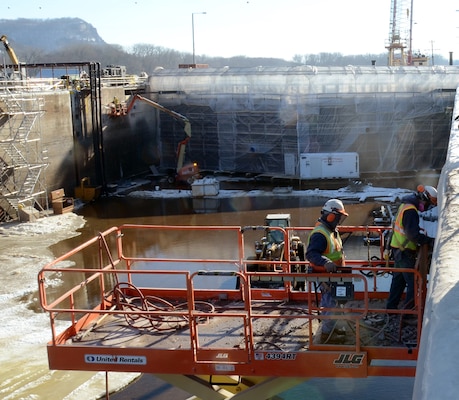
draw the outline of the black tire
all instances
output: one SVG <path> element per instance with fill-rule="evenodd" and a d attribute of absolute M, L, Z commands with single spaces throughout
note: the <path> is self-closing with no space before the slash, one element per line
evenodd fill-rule
<path fill-rule="evenodd" d="M 246 264 L 247 273 L 248 272 L 256 272 L 260 269 L 259 268 L 258 264 Z M 247 260 L 254 260 L 258 259 L 254 256 L 251 256 L 247 257 Z"/>

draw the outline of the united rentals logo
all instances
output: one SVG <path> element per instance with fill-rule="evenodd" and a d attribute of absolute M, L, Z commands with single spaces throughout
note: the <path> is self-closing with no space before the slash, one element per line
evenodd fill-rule
<path fill-rule="evenodd" d="M 341 353 L 338 358 L 333 361 L 334 365 L 340 368 L 354 368 L 362 365 L 365 354 L 347 353 Z"/>
<path fill-rule="evenodd" d="M 135 365 L 147 365 L 146 357 L 142 356 L 126 356 L 104 355 L 90 354 L 86 354 L 84 358 L 86 363 L 95 364 L 112 364 Z"/>

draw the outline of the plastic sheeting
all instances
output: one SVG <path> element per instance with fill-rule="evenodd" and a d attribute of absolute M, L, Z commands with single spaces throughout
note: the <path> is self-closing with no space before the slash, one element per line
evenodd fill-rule
<path fill-rule="evenodd" d="M 190 119 L 192 127 L 192 136 L 186 152 L 190 161 L 197 161 L 203 170 L 291 176 L 299 177 L 299 161 L 301 153 L 356 152 L 360 155 L 360 172 L 396 172 L 442 168 L 446 155 L 455 93 L 459 78 L 459 67 L 357 67 L 331 68 L 303 66 L 288 68 L 222 68 L 157 70 L 149 79 L 149 89 L 155 100 L 166 107 L 176 110 Z M 162 168 L 175 166 L 175 146 L 183 138 L 183 132 L 176 122 L 166 116 L 161 116 Z"/>

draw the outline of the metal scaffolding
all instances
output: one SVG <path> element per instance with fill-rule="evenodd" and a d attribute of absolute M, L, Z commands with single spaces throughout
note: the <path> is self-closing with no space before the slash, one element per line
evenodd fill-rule
<path fill-rule="evenodd" d="M 42 146 L 40 119 L 43 114 L 44 99 L 38 93 L 21 86 L 20 82 L 10 81 L 0 81 L 0 88 L 0 217 L 0 221 L 20 219 L 20 209 L 44 210 L 48 208 L 48 200 L 45 175 L 45 171 L 47 164 L 47 155 Z"/>
<path fill-rule="evenodd" d="M 451 115 L 459 74 L 457 66 L 439 67 L 317 67 L 304 65 L 295 67 L 224 68 L 156 70 L 149 78 L 150 96 L 163 105 L 188 117 L 191 122 L 193 133 L 186 152 L 192 160 L 198 162 L 203 170 L 302 178 L 302 155 L 318 153 L 358 153 L 360 171 L 363 175 L 392 174 L 404 174 L 410 171 L 441 169 L 445 161 L 451 122 Z M 173 166 L 175 156 L 172 144 L 179 140 L 181 133 L 176 123 L 161 115 L 160 128 L 162 156 L 160 168 Z"/>

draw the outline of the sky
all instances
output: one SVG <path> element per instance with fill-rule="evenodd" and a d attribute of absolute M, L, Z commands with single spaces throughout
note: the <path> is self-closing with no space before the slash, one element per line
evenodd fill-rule
<path fill-rule="evenodd" d="M 105 42 L 119 45 L 127 48 L 137 43 L 146 43 L 193 54 L 193 30 L 196 56 L 225 57 L 238 56 L 283 58 L 290 61 L 294 55 L 315 54 L 322 52 L 349 54 L 385 54 L 389 38 L 391 10 L 391 0 L 159 0 L 135 0 L 111 1 L 82 0 L 64 5 L 61 0 L 2 0 L 0 4 L 0 19 L 78 17 L 93 25 Z M 429 55 L 434 52 L 448 58 L 450 51 L 459 53 L 459 0 L 413 0 L 413 50 Z M 405 0 L 408 6 L 412 0 Z M 409 21 L 405 14 L 402 19 Z"/>

